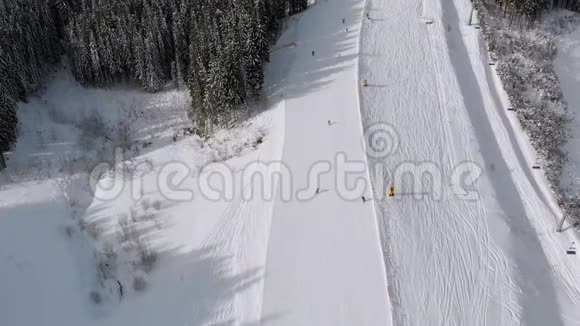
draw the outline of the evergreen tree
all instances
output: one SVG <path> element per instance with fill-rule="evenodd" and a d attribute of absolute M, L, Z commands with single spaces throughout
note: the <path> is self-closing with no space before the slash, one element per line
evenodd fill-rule
<path fill-rule="evenodd" d="M 13 143 L 16 139 L 17 130 L 16 129 L 17 124 L 16 113 L 15 111 L 16 107 L 14 101 L 7 96 L 7 90 L 0 88 L 0 151 L 9 149 L 9 144 Z"/>
<path fill-rule="evenodd" d="M 17 126 L 16 101 L 24 101 L 28 95 L 37 90 L 42 84 L 50 66 L 57 62 L 62 52 L 60 45 L 57 25 L 54 20 L 54 13 L 49 0 L 38 0 L 34 1 L 26 0 L 0 0 L 0 77 L 0 128 L 0 149 L 6 150 L 16 138 Z"/>
<path fill-rule="evenodd" d="M 192 118 L 202 131 L 211 131 L 212 126 L 227 124 L 247 107 L 247 102 L 260 98 L 263 79 L 263 66 L 269 59 L 269 46 L 279 32 L 281 19 L 306 9 L 308 0 L 47 0 L 0 0 L 0 73 L 3 77 L 0 81 L 0 147 L 7 148 L 16 136 L 16 102 L 24 99 L 41 86 L 50 67 L 59 61 L 64 52 L 67 56 L 73 74 L 82 85 L 106 86 L 121 81 L 132 81 L 151 93 L 160 89 L 171 80 L 179 87 L 188 87 L 192 98 Z"/>

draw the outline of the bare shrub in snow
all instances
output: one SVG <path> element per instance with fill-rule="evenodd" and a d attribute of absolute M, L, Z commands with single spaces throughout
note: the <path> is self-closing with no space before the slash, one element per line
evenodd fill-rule
<path fill-rule="evenodd" d="M 138 220 L 141 221 L 155 221 L 156 217 L 156 214 L 151 212 L 146 212 L 138 216 Z"/>
<path fill-rule="evenodd" d="M 78 220 L 78 225 L 81 232 L 84 232 L 86 230 L 86 226 L 87 224 L 85 220 L 81 218 L 81 219 Z"/>
<path fill-rule="evenodd" d="M 156 252 L 155 252 L 148 249 L 146 250 L 141 250 L 137 253 L 139 253 L 140 263 L 142 268 L 144 272 L 149 273 L 154 269 L 158 260 L 158 256 Z"/>
<path fill-rule="evenodd" d="M 126 150 L 130 149 L 133 142 L 132 132 L 130 126 L 123 121 L 120 121 L 115 128 L 115 133 L 114 140 L 115 146 Z"/>
<path fill-rule="evenodd" d="M 72 125 L 75 123 L 74 122 L 71 115 L 69 114 L 64 113 L 56 109 L 56 107 L 51 103 L 46 106 L 48 106 L 47 111 L 49 118 L 56 123 L 66 125 Z"/>
<path fill-rule="evenodd" d="M 74 227 L 71 225 L 66 225 L 64 229 L 65 233 L 68 238 L 72 238 L 75 232 L 74 231 Z"/>
<path fill-rule="evenodd" d="M 91 291 L 89 295 L 90 300 L 95 304 L 99 305 L 100 304 L 102 303 L 102 297 L 99 292 L 95 291 Z"/>
<path fill-rule="evenodd" d="M 86 149 L 93 149 L 95 140 L 99 138 L 104 138 L 110 140 L 107 134 L 107 127 L 101 115 L 96 112 L 94 112 L 90 115 L 82 118 L 78 123 L 77 127 L 81 132 L 79 140 L 79 144 Z"/>
<path fill-rule="evenodd" d="M 136 250 L 138 259 L 136 267 L 141 268 L 144 272 L 149 273 L 154 269 L 158 260 L 158 254 L 154 251 L 149 248 L 141 241 L 136 241 L 137 247 L 136 245 Z"/>
<path fill-rule="evenodd" d="M 96 222 L 89 222 L 84 219 L 79 219 L 79 222 L 78 222 L 80 230 L 85 232 L 93 238 L 93 239 L 98 240 L 103 231 L 100 225 Z"/>
<path fill-rule="evenodd" d="M 117 256 L 115 252 L 111 249 L 106 248 L 102 251 L 98 250 L 95 252 L 95 256 L 97 273 L 97 279 L 100 284 L 104 284 L 106 280 L 115 278 L 117 270 Z"/>
<path fill-rule="evenodd" d="M 121 242 L 125 242 L 129 241 L 134 238 L 133 228 L 131 224 L 132 224 L 132 221 L 128 215 L 124 215 L 119 218 L 118 223 L 120 227 L 121 231 Z"/>
<path fill-rule="evenodd" d="M 216 133 L 211 137 L 200 139 L 200 147 L 208 158 L 208 162 L 218 162 L 227 160 L 231 158 L 239 156 L 250 150 L 254 150 L 263 142 L 266 132 L 264 129 L 252 130 L 250 126 L 246 124 L 241 127 L 241 128 L 233 130 L 223 130 Z M 247 132 L 247 128 L 251 130 L 251 132 Z"/>
<path fill-rule="evenodd" d="M 107 260 L 111 262 L 115 262 L 116 261 L 118 256 L 112 244 L 110 243 L 106 243 L 103 247 L 102 253 Z"/>
<path fill-rule="evenodd" d="M 561 16 L 557 16 L 551 21 L 545 22 L 547 23 L 543 25 L 543 29 L 550 33 L 554 35 L 560 35 L 571 32 L 577 27 L 580 22 L 580 15 L 572 14 L 573 15 Z"/>
<path fill-rule="evenodd" d="M 141 205 L 145 211 L 146 210 L 149 209 L 150 205 L 150 204 L 149 200 L 145 199 L 141 202 Z"/>
<path fill-rule="evenodd" d="M 147 289 L 148 284 L 146 280 L 142 276 L 138 276 L 134 278 L 133 281 L 132 286 L 133 284 L 133 289 L 137 292 L 142 292 Z"/>

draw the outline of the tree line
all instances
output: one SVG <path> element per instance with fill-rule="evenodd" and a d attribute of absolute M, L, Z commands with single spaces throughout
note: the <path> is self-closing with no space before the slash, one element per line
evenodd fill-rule
<path fill-rule="evenodd" d="M 510 25 L 516 25 L 521 28 L 526 27 L 531 27 L 541 18 L 543 13 L 553 8 L 562 8 L 574 11 L 580 11 L 580 0 L 489 0 L 490 2 L 494 2 L 498 9 L 499 13 L 508 21 Z"/>
<path fill-rule="evenodd" d="M 548 1 L 546 0 L 494 0 L 504 18 L 508 20 L 511 25 L 517 24 L 520 28 L 525 25 L 530 26 L 536 21 L 541 18 L 542 13 L 547 9 Z"/>
<path fill-rule="evenodd" d="M 250 103 L 260 98 L 263 80 L 263 66 L 269 59 L 269 46 L 276 38 L 282 19 L 306 9 L 308 0 L 46 0 L 0 0 L 0 72 L 3 77 L 0 81 L 0 148 L 6 149 L 17 138 L 16 101 L 22 101 L 40 88 L 49 69 L 66 54 L 73 75 L 81 84 L 101 87 L 120 82 L 131 82 L 150 92 L 158 91 L 169 82 L 189 90 L 192 98 L 192 118 L 197 131 L 206 133 L 216 126 L 222 126 L 245 110 Z"/>
<path fill-rule="evenodd" d="M 580 11 L 580 0 L 552 0 L 548 2 L 551 2 L 553 7 L 558 7 L 574 11 Z"/>
<path fill-rule="evenodd" d="M 42 84 L 44 77 L 47 73 L 50 66 L 56 63 L 59 59 L 61 54 L 56 23 L 53 9 L 47 0 L 24 1 L 20 0 L 0 0 L 0 150 L 6 150 L 17 137 L 16 101 L 26 101 L 27 95 L 36 91 Z"/>

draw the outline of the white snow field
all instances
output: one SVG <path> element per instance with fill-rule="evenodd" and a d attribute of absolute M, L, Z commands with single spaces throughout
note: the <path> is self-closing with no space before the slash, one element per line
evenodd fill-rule
<path fill-rule="evenodd" d="M 377 202 L 395 325 L 580 325 L 578 281 L 580 270 L 576 256 L 566 256 L 566 250 L 577 237 L 569 233 L 559 234 L 554 231 L 560 213 L 551 197 L 541 172 L 531 169 L 535 158 L 514 116 L 510 116 L 498 79 L 489 64 L 486 49 L 479 32 L 466 24 L 471 8 L 468 0 L 410 0 L 406 1 L 368 0 L 367 8 L 371 19 L 363 22 L 360 79 L 368 79 L 369 86 L 362 89 L 362 110 L 365 129 L 379 122 L 390 123 L 400 142 L 398 150 L 385 157 L 368 156 L 377 198 L 385 192 L 379 185 L 393 185 L 400 190 L 395 197 Z M 423 170 L 431 175 L 421 182 Z M 473 183 L 479 169 L 483 174 Z M 476 200 L 466 195 L 477 192 Z"/>

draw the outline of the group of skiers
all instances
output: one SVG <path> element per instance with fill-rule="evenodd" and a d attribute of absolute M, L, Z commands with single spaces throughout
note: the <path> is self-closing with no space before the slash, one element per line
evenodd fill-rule
<path fill-rule="evenodd" d="M 388 197 L 393 197 L 395 194 L 395 187 L 390 187 L 387 193 Z M 362 203 L 366 203 L 368 200 L 365 196 L 361 196 Z M 328 120 L 327 122 L 328 126 L 332 126 L 335 122 Z M 320 188 L 318 187 L 315 192 L 316 195 L 320 194 Z M 368 83 L 365 79 L 362 85 L 366 87 Z M 370 21 L 370 17 L 369 13 L 366 13 L 366 18 Z M 345 24 L 346 20 L 345 18 L 342 18 L 342 24 Z M 312 56 L 315 56 L 315 52 L 316 51 L 312 50 Z M 348 31 L 348 26 L 346 29 L 347 33 Z"/>
<path fill-rule="evenodd" d="M 388 192 L 387 193 L 388 197 L 394 197 L 395 193 L 395 187 L 390 187 Z M 364 195 L 360 197 L 363 203 L 366 203 L 367 199 L 368 200 Z M 320 188 L 318 187 L 315 192 L 316 195 L 320 194 Z"/>
<path fill-rule="evenodd" d="M 369 13 L 366 13 L 366 16 L 368 20 L 370 20 L 370 16 Z M 342 24 L 345 24 L 346 20 L 345 18 L 342 18 Z M 315 56 L 315 52 L 316 51 L 312 50 L 312 56 Z M 346 27 L 346 32 L 348 32 L 348 27 Z M 339 55 L 340 57 L 340 54 Z"/>
<path fill-rule="evenodd" d="M 395 187 L 391 186 L 387 192 L 387 196 L 390 197 L 394 197 L 395 193 Z M 336 123 L 330 120 L 327 120 L 328 127 L 329 126 L 331 126 Z M 368 200 L 365 196 L 361 196 L 361 199 L 363 203 L 366 203 L 367 199 Z M 320 189 L 318 186 L 315 191 L 315 195 L 316 195 L 320 194 Z"/>

